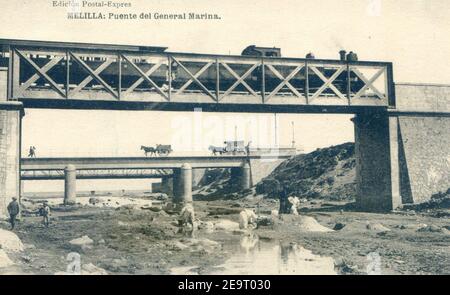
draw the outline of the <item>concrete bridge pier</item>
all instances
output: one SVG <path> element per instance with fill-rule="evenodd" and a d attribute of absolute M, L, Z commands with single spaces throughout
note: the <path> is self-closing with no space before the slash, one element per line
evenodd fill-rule
<path fill-rule="evenodd" d="M 241 170 L 240 183 L 241 189 L 250 189 L 251 187 L 251 176 L 250 165 L 247 163 L 246 163 L 242 166 Z"/>
<path fill-rule="evenodd" d="M 391 182 L 391 155 L 390 124 L 387 113 L 362 113 L 356 115 L 353 119 L 355 130 L 355 149 L 356 171 L 356 186 L 357 194 L 356 203 L 361 210 L 368 211 L 388 211 L 398 206 L 398 196 L 393 194 Z"/>
<path fill-rule="evenodd" d="M 189 164 L 185 163 L 179 169 L 174 169 L 173 176 L 173 203 L 182 205 L 183 204 L 192 202 L 192 169 Z"/>
<path fill-rule="evenodd" d="M 5 217 L 7 214 L 7 206 L 13 197 L 16 197 L 20 201 L 20 150 L 21 128 L 21 119 L 23 115 L 23 107 L 22 103 L 16 102 L 10 102 L 6 101 L 6 90 L 1 88 L 0 84 L 0 217 Z M 6 71 L 0 70 L 0 80 L 3 81 L 3 75 L 6 75 Z"/>
<path fill-rule="evenodd" d="M 64 201 L 64 205 L 72 205 L 76 203 L 76 169 L 74 165 L 68 165 L 65 169 L 64 171 L 65 175 L 65 182 Z"/>
<path fill-rule="evenodd" d="M 233 183 L 236 183 L 238 187 L 242 190 L 251 188 L 251 175 L 250 166 L 248 163 L 244 163 L 241 167 L 232 168 L 231 171 L 231 176 Z"/>
<path fill-rule="evenodd" d="M 173 196 L 173 178 L 169 177 L 163 177 L 161 180 L 161 192 L 166 194 L 169 196 Z"/>

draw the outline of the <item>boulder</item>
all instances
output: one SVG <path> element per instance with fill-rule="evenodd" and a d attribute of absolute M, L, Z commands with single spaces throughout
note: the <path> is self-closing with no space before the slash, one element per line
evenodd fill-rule
<path fill-rule="evenodd" d="M 373 231 L 379 232 L 383 232 L 390 231 L 390 229 L 379 223 L 367 223 L 366 226 L 367 229 Z"/>
<path fill-rule="evenodd" d="M 339 222 L 337 223 L 336 223 L 333 229 L 334 230 L 340 230 L 344 228 L 345 226 L 345 224 Z"/>
<path fill-rule="evenodd" d="M 184 244 L 179 241 L 177 241 L 169 243 L 169 245 L 170 249 L 178 251 L 180 251 L 184 250 L 190 246 Z"/>
<path fill-rule="evenodd" d="M 57 272 L 53 275 L 75 275 L 79 274 L 84 275 L 108 275 L 107 271 L 102 268 L 98 267 L 91 263 L 87 263 L 89 264 L 83 264 L 81 267 L 81 273 L 75 273 L 63 271 L 61 272 Z"/>
<path fill-rule="evenodd" d="M 84 246 L 89 246 L 93 244 L 95 242 L 91 239 L 86 235 L 83 236 L 79 238 L 74 239 L 69 242 L 70 244 L 83 247 Z"/>
<path fill-rule="evenodd" d="M 154 212 L 158 212 L 162 210 L 163 209 L 159 206 L 145 205 L 140 207 L 142 208 L 140 209 L 145 210 L 149 210 Z"/>
<path fill-rule="evenodd" d="M 239 224 L 240 223 L 225 219 L 222 219 L 215 222 L 214 225 L 215 230 L 221 230 L 230 231 L 239 230 Z"/>
<path fill-rule="evenodd" d="M 214 229 L 214 223 L 209 221 L 199 221 L 197 227 L 199 230 L 203 230 L 207 232 L 212 232 Z"/>
<path fill-rule="evenodd" d="M 96 206 L 94 205 L 101 203 L 101 200 L 100 199 L 95 197 L 91 197 L 89 200 L 89 204 Z"/>
<path fill-rule="evenodd" d="M 126 204 L 124 205 L 123 205 L 119 207 L 118 208 L 118 209 L 129 210 L 137 210 L 141 208 L 136 204 Z M 118 205 L 120 204 L 116 202 L 117 206 Z"/>
<path fill-rule="evenodd" d="M 0 249 L 11 252 L 17 252 L 22 251 L 24 250 L 24 246 L 18 236 L 13 232 L 1 229 L 0 230 Z"/>
<path fill-rule="evenodd" d="M 108 275 L 107 271 L 102 268 L 98 267 L 91 263 L 87 264 L 83 264 L 81 268 L 81 274 L 84 275 Z"/>
<path fill-rule="evenodd" d="M 281 223 L 285 225 L 295 226 L 299 231 L 306 232 L 332 232 L 333 230 L 319 224 L 313 217 L 300 215 L 286 214 L 281 214 L 280 217 Z"/>
<path fill-rule="evenodd" d="M 395 225 L 394 228 L 401 229 L 401 230 L 405 230 L 409 229 L 416 230 L 416 231 L 422 228 L 427 227 L 427 224 L 423 224 L 424 223 L 420 224 L 405 224 Z"/>
<path fill-rule="evenodd" d="M 165 194 L 161 194 L 157 196 L 156 199 L 156 200 L 165 201 L 166 201 L 170 198 Z"/>
<path fill-rule="evenodd" d="M 119 221 L 118 220 L 117 224 L 122 227 L 129 227 L 129 224 L 125 222 Z"/>
<path fill-rule="evenodd" d="M 12 262 L 6 253 L 3 249 L 0 249 L 0 268 L 8 267 L 14 265 L 13 260 Z"/>
<path fill-rule="evenodd" d="M 261 226 L 270 226 L 274 224 L 273 217 L 271 216 L 260 216 L 256 219 L 256 223 L 258 227 Z"/>
<path fill-rule="evenodd" d="M 205 238 L 191 238 L 187 239 L 182 239 L 179 241 L 175 241 L 167 242 L 167 245 L 170 250 L 178 251 L 182 251 L 184 250 L 192 252 L 196 252 L 211 253 L 221 246 L 221 244 L 215 241 L 210 240 Z"/>
<path fill-rule="evenodd" d="M 449 233 L 449 232 L 445 227 L 441 227 L 434 225 L 427 225 L 429 226 L 422 227 L 416 230 L 419 232 L 424 232 L 441 233 Z"/>

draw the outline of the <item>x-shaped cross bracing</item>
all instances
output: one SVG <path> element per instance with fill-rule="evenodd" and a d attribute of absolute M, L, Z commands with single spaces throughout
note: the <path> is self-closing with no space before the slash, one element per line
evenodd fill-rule
<path fill-rule="evenodd" d="M 210 62 L 206 63 L 197 73 L 193 74 L 178 60 L 176 58 L 172 57 L 173 61 L 183 69 L 190 77 L 190 79 L 177 91 L 177 95 L 183 92 L 190 84 L 194 82 L 209 96 L 214 100 L 216 100 L 216 97 L 207 88 L 203 83 L 199 81 L 198 77 L 212 65 L 214 63 Z"/>
<path fill-rule="evenodd" d="M 154 87 L 157 92 L 167 100 L 169 100 L 169 98 L 166 94 L 149 76 L 154 72 L 162 65 L 162 61 L 159 62 L 152 66 L 147 72 L 143 72 L 130 58 L 124 55 L 120 56 L 131 65 L 133 69 L 134 69 L 139 73 L 140 77 L 140 78 L 133 83 L 125 92 L 126 94 L 130 93 L 137 87 L 145 80 L 146 81 Z"/>
<path fill-rule="evenodd" d="M 49 61 L 48 63 L 41 68 L 31 59 L 27 55 L 16 49 L 16 53 L 30 65 L 31 65 L 36 72 L 32 77 L 22 84 L 19 90 L 20 94 L 24 91 L 40 78 L 41 76 L 60 96 L 65 97 L 65 93 L 50 76 L 46 73 L 57 64 L 63 57 L 61 56 L 57 56 Z"/>
<path fill-rule="evenodd" d="M 292 92 L 294 94 L 298 97 L 302 97 L 304 96 L 300 93 L 298 91 L 289 81 L 305 66 L 301 65 L 297 66 L 287 77 L 284 77 L 273 65 L 267 64 L 267 67 L 274 73 L 276 77 L 283 81 L 265 98 L 265 101 L 269 100 L 269 99 L 275 95 L 285 86 L 287 86 Z"/>
<path fill-rule="evenodd" d="M 309 102 L 316 98 L 321 94 L 328 88 L 329 88 L 339 97 L 343 99 L 346 99 L 345 95 L 343 94 L 332 84 L 335 79 L 346 69 L 346 66 L 342 66 L 336 70 L 336 72 L 329 78 L 327 78 L 322 74 L 323 73 L 314 66 L 310 65 L 308 67 L 325 83 L 309 98 Z"/>
<path fill-rule="evenodd" d="M 353 98 L 358 99 L 366 90 L 370 88 L 379 98 L 383 100 L 387 98 L 382 94 L 373 84 L 378 78 L 381 75 L 385 72 L 385 68 L 384 67 L 379 70 L 375 73 L 373 77 L 369 80 L 365 77 L 363 73 L 362 73 L 356 68 L 352 67 L 351 69 L 365 84 L 355 95 Z"/>
<path fill-rule="evenodd" d="M 257 63 L 252 65 L 242 76 L 240 76 L 227 64 L 223 62 L 219 62 L 231 75 L 237 79 L 233 85 L 227 90 L 225 91 L 219 99 L 220 100 L 227 96 L 228 95 L 240 84 L 242 84 L 252 95 L 257 96 L 259 95 L 245 82 L 245 80 L 257 67 L 261 65 L 261 63 Z"/>
<path fill-rule="evenodd" d="M 117 98 L 119 97 L 118 92 L 114 91 L 114 89 L 100 77 L 100 73 L 106 69 L 110 65 L 115 61 L 111 58 L 108 58 L 99 66 L 94 70 L 89 67 L 80 57 L 73 53 L 70 53 L 70 56 L 88 72 L 90 76 L 88 76 L 72 90 L 69 94 L 74 94 L 80 91 L 90 82 L 94 79 L 104 87 L 106 91 L 110 93 L 113 97 Z"/>

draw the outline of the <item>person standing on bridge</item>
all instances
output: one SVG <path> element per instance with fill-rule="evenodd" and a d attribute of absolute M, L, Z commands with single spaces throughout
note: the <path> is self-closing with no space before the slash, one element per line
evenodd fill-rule
<path fill-rule="evenodd" d="M 20 207 L 17 201 L 17 197 L 13 197 L 11 202 L 8 204 L 7 208 L 10 218 L 11 229 L 13 230 L 15 227 L 15 223 L 17 215 L 20 213 Z"/>
<path fill-rule="evenodd" d="M 30 146 L 29 151 L 28 157 L 36 157 L 36 148 L 34 146 Z"/>
<path fill-rule="evenodd" d="M 246 153 L 248 157 L 250 154 L 250 147 L 251 141 L 249 141 L 245 148 L 246 149 Z"/>

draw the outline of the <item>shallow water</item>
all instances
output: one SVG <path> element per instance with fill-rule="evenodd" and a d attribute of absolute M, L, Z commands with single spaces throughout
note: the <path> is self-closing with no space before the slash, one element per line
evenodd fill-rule
<path fill-rule="evenodd" d="M 255 234 L 241 236 L 240 241 L 227 243 L 223 245 L 223 250 L 234 254 L 222 264 L 210 271 L 202 272 L 202 274 L 220 275 L 313 275 L 317 274 L 322 275 L 332 275 L 337 274 L 334 268 L 334 262 L 333 258 L 316 255 L 297 244 L 280 241 L 270 242 L 259 240 Z M 196 266 L 188 267 L 185 266 L 172 268 L 170 273 L 180 275 L 187 275 L 198 274 L 198 270 Z"/>

